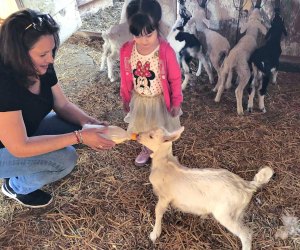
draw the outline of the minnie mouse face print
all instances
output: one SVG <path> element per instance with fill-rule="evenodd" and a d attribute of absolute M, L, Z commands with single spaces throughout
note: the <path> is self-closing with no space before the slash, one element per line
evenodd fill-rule
<path fill-rule="evenodd" d="M 143 66 L 141 61 L 138 61 L 136 67 L 137 68 L 133 70 L 133 74 L 135 78 L 136 91 L 140 94 L 143 95 L 147 96 L 152 95 L 151 88 L 150 90 L 151 84 L 151 79 L 152 81 L 155 77 L 155 73 L 154 72 L 150 70 L 150 62 L 147 61 Z"/>

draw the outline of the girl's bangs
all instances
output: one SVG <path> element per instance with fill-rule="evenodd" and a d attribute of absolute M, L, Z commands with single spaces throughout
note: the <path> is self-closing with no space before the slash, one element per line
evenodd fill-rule
<path fill-rule="evenodd" d="M 147 35 L 151 33 L 157 29 L 154 26 L 147 17 L 143 16 L 138 16 L 138 15 L 134 17 L 133 17 L 130 22 L 130 28 L 129 26 L 130 33 L 137 37 L 143 35 Z"/>

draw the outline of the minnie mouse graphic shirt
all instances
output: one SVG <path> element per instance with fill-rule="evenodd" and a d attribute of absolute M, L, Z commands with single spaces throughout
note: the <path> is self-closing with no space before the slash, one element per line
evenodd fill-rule
<path fill-rule="evenodd" d="M 141 55 L 137 50 L 136 46 L 135 44 L 131 55 L 130 62 L 132 66 L 132 71 L 134 83 L 134 90 L 139 94 L 143 96 L 150 96 L 148 97 L 160 95 L 163 91 L 162 86 L 160 81 L 159 55 L 159 45 L 154 51 L 147 55 Z"/>

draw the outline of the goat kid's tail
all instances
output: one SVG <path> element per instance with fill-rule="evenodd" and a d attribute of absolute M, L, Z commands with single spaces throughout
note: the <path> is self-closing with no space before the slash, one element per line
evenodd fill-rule
<path fill-rule="evenodd" d="M 226 51 L 222 51 L 219 57 L 219 62 L 218 62 L 220 66 L 220 68 L 223 67 L 224 61 L 228 54 L 228 52 Z"/>
<path fill-rule="evenodd" d="M 265 167 L 260 170 L 259 171 L 255 176 L 252 182 L 250 183 L 252 184 L 257 188 L 258 188 L 265 184 L 269 182 L 269 181 L 272 177 L 274 173 L 273 169 L 269 167 Z"/>

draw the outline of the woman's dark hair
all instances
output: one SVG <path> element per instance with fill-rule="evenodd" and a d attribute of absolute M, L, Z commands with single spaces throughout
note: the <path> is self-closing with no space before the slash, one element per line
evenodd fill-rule
<path fill-rule="evenodd" d="M 50 15 L 44 15 L 30 9 L 25 9 L 16 12 L 7 17 L 0 28 L 0 63 L 10 72 L 17 82 L 17 83 L 27 87 L 33 84 L 32 79 L 37 77 L 38 75 L 30 56 L 29 51 L 40 38 L 42 35 L 53 35 L 55 43 L 55 46 L 53 50 L 53 57 L 54 57 L 59 46 L 59 25 L 54 21 Z"/>
<path fill-rule="evenodd" d="M 155 0 L 132 0 L 128 5 L 126 11 L 126 15 L 129 26 L 129 32 L 135 36 L 145 35 L 151 33 L 155 30 L 159 30 L 159 23 L 161 19 L 162 15 L 162 10 L 160 4 Z"/>

